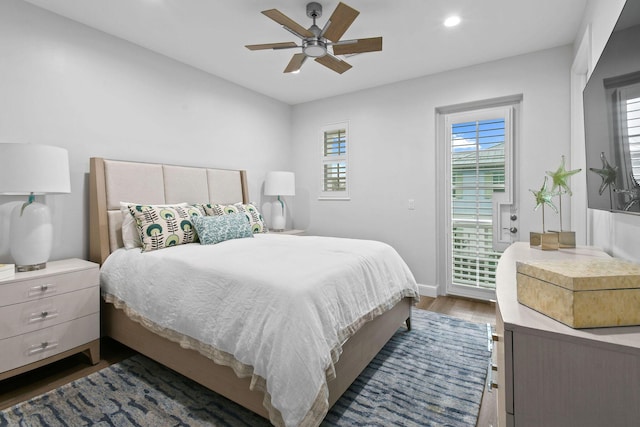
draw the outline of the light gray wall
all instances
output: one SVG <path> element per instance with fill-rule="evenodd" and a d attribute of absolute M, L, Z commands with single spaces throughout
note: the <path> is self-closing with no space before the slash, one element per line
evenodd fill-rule
<path fill-rule="evenodd" d="M 293 159 L 298 188 L 293 214 L 295 227 L 307 229 L 310 234 L 331 235 L 382 240 L 393 245 L 407 262 L 419 283 L 429 286 L 437 285 L 436 253 L 441 250 L 436 244 L 436 190 L 441 183 L 436 162 L 436 108 L 474 101 L 523 94 L 519 142 L 516 148 L 516 167 L 520 177 L 516 190 L 520 201 L 520 240 L 528 240 L 529 231 L 541 230 L 541 211 L 533 212 L 534 200 L 528 189 L 539 189 L 546 171 L 557 169 L 562 154 L 569 156 L 570 142 L 570 69 L 572 57 L 571 45 L 411 80 L 351 94 L 293 106 Z M 351 201 L 321 201 L 317 199 L 320 175 L 320 129 L 323 125 L 349 120 L 350 130 Z M 557 227 L 558 218 L 547 214 L 547 228 Z M 415 210 L 408 210 L 408 199 L 415 199 Z M 571 211 L 565 202 L 565 217 Z"/>
<path fill-rule="evenodd" d="M 87 255 L 87 186 L 88 159 L 92 156 L 248 169 L 251 197 L 262 203 L 261 187 L 266 171 L 293 168 L 297 174 L 297 195 L 289 200 L 295 227 L 309 229 L 308 233 L 380 239 L 395 245 L 422 284 L 436 285 L 436 191 L 438 183 L 435 156 L 435 108 L 444 106 L 522 93 L 521 145 L 517 148 L 517 164 L 521 177 L 517 192 L 522 198 L 520 210 L 520 236 L 525 241 L 529 231 L 539 229 L 539 212 L 534 213 L 529 188 L 538 188 L 545 171 L 556 168 L 561 154 L 569 154 L 569 67 L 572 55 L 570 47 L 558 48 L 291 107 L 139 47 L 17 0 L 2 0 L 0 10 L 0 142 L 31 142 L 62 146 L 70 151 L 72 194 L 45 198 L 53 209 L 57 242 L 52 259 Z M 348 202 L 318 202 L 319 174 L 319 128 L 325 124 L 349 120 L 352 140 L 352 200 Z M 0 262 L 6 259 L 6 211 L 15 198 L 0 197 Z M 415 211 L 406 209 L 409 198 L 415 199 Z"/>
<path fill-rule="evenodd" d="M 88 198 L 87 177 L 90 157 L 95 156 L 117 159 L 244 169 L 249 171 L 249 195 L 257 202 L 261 201 L 261 186 L 267 171 L 287 168 L 290 164 L 291 107 L 211 75 L 18 0 L 1 0 L 0 8 L 0 142 L 24 142 L 55 145 L 68 149 L 71 169 L 71 194 L 45 197 L 53 212 L 55 241 L 52 259 L 88 256 Z M 8 240 L 6 213 L 15 198 L 0 195 L 0 262 L 7 262 Z"/>
<path fill-rule="evenodd" d="M 590 238 L 589 244 L 602 248 L 612 255 L 640 263 L 640 215 L 621 214 L 589 209 L 587 225 Z M 626 0 L 612 0 L 605 2 L 598 0 L 589 0 L 577 40 L 581 40 L 586 32 L 590 45 L 589 71 L 593 70 L 619 17 Z"/>

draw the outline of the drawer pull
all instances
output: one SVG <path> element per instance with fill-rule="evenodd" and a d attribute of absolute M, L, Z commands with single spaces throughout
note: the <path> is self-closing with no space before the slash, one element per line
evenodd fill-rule
<path fill-rule="evenodd" d="M 490 387 L 493 389 L 498 389 L 499 385 L 498 387 L 498 383 L 492 381 L 490 384 Z"/>
<path fill-rule="evenodd" d="M 27 354 L 30 356 L 50 350 L 54 349 L 58 346 L 58 342 L 54 341 L 45 341 L 38 344 L 33 345 L 28 349 Z"/>
<path fill-rule="evenodd" d="M 496 364 L 491 364 L 491 367 L 492 371 L 498 371 L 498 365 Z"/>
<path fill-rule="evenodd" d="M 51 284 L 44 284 L 36 286 L 30 288 L 28 292 L 28 296 L 31 297 L 35 297 L 39 296 L 52 294 L 56 292 L 56 286 Z"/>
<path fill-rule="evenodd" d="M 41 322 L 43 321 L 52 319 L 58 316 L 58 314 L 59 314 L 57 310 L 53 310 L 49 309 L 51 310 L 44 310 L 40 312 L 35 312 L 30 314 L 28 321 L 29 324 L 36 322 Z"/>
<path fill-rule="evenodd" d="M 492 341 L 497 342 L 499 341 L 499 335 L 496 333 L 492 333 L 491 337 L 492 339 Z"/>

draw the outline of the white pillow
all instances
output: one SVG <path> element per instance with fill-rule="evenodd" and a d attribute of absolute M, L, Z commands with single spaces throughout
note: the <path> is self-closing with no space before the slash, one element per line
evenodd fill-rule
<path fill-rule="evenodd" d="M 140 234 L 135 219 L 131 214 L 128 208 L 129 205 L 139 205 L 139 203 L 120 202 L 120 208 L 123 220 L 122 225 L 122 236 L 124 247 L 130 249 L 143 246 L 140 239 Z M 181 202 L 183 203 L 155 205 L 150 205 L 156 207 L 177 206 L 184 207 L 188 206 L 188 202 Z"/>

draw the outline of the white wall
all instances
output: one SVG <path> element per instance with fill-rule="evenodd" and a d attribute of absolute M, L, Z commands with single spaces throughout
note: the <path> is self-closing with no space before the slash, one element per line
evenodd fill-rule
<path fill-rule="evenodd" d="M 0 142 L 37 142 L 68 148 L 71 162 L 72 194 L 45 198 L 53 208 L 57 242 L 52 259 L 87 255 L 87 185 L 88 160 L 90 156 L 248 169 L 251 197 L 261 202 L 261 185 L 267 170 L 294 168 L 297 175 L 297 195 L 289 201 L 296 227 L 309 229 L 309 233 L 379 239 L 393 244 L 407 261 L 420 283 L 436 286 L 436 217 L 435 108 L 522 93 L 521 145 L 517 149 L 520 205 L 520 240 L 526 240 L 529 231 L 540 229 L 540 212 L 534 212 L 529 188 L 538 189 L 545 172 L 556 168 L 562 154 L 569 155 L 569 71 L 572 60 L 571 47 L 563 47 L 466 68 L 346 95 L 291 107 L 139 47 L 17 0 L 2 0 L 0 10 Z M 318 201 L 319 173 L 319 128 L 325 124 L 349 120 L 352 140 L 352 200 L 348 202 Z M 624 1 L 590 1 L 583 28 L 591 24 L 592 57 L 597 59 Z M 0 262 L 7 261 L 6 212 L 17 198 L 0 197 Z M 640 219 L 610 215 L 617 234 L 637 233 Z M 620 251 L 632 253 L 634 243 L 626 242 Z M 406 209 L 409 198 L 415 199 L 415 211 Z"/>
<path fill-rule="evenodd" d="M 24 142 L 55 145 L 69 149 L 72 194 L 46 197 L 46 202 L 53 208 L 55 241 L 52 259 L 88 256 L 88 197 L 87 178 L 90 157 L 95 156 L 117 159 L 244 169 L 249 170 L 249 195 L 257 202 L 261 201 L 261 186 L 267 171 L 290 166 L 290 133 L 291 107 L 132 44 L 105 34 L 18 0 L 1 0 L 0 8 L 0 142 Z M 0 262 L 9 262 L 6 212 L 17 198 L 0 197 L 0 229 Z"/>
<path fill-rule="evenodd" d="M 612 255 L 633 261 L 640 262 L 640 216 L 588 209 L 587 233 L 590 237 L 589 244 L 602 248 Z M 618 17 L 625 3 L 625 0 L 610 0 L 605 2 L 600 0 L 589 0 L 577 40 L 582 40 L 586 33 L 590 46 L 589 71 L 593 70 L 616 23 Z"/>
<path fill-rule="evenodd" d="M 590 69 L 592 71 L 604 48 L 609 37 L 615 25 L 626 0 L 587 0 L 587 4 L 579 31 L 576 40 L 580 40 L 589 26 L 590 28 L 590 59 L 592 62 Z"/>
<path fill-rule="evenodd" d="M 437 285 L 436 253 L 440 249 L 436 243 L 436 193 L 440 180 L 436 174 L 435 109 L 439 107 L 518 94 L 523 95 L 520 141 L 516 148 L 517 166 L 520 177 L 517 192 L 520 198 L 520 237 L 527 241 L 529 232 L 541 229 L 540 211 L 533 212 L 534 200 L 528 189 L 539 189 L 546 171 L 557 169 L 562 154 L 569 156 L 570 140 L 570 68 L 572 56 L 571 45 L 398 83 L 356 93 L 293 106 L 293 159 L 298 187 L 302 188 L 295 197 L 294 224 L 296 228 L 305 228 L 312 234 L 378 239 L 392 244 L 409 265 L 419 283 L 429 286 Z M 351 201 L 317 201 L 320 171 L 320 128 L 324 125 L 348 120 L 350 128 Z M 558 217 L 547 218 L 549 229 L 558 224 Z M 564 226 L 569 226 L 569 207 L 566 202 Z M 415 199 L 415 210 L 408 210 L 408 199 Z"/>

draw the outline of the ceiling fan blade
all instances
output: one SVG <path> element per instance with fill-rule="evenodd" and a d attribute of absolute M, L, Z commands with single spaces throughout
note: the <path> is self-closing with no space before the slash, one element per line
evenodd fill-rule
<path fill-rule="evenodd" d="M 354 21 L 360 12 L 341 2 L 340 2 L 329 19 L 328 24 L 324 31 L 323 37 L 334 42 L 338 41 Z"/>
<path fill-rule="evenodd" d="M 327 54 L 327 55 L 321 57 L 315 58 L 315 61 L 327 67 L 340 74 L 341 74 L 353 67 L 346 62 L 335 57 L 331 55 Z"/>
<path fill-rule="evenodd" d="M 307 57 L 304 53 L 297 53 L 299 54 L 294 54 L 292 58 L 287 66 L 284 71 L 284 73 L 289 73 L 297 71 L 301 68 Z"/>
<path fill-rule="evenodd" d="M 333 45 L 333 51 L 334 55 L 340 55 L 360 53 L 378 51 L 382 51 L 382 37 L 375 37 L 373 38 L 369 38 L 359 39 L 354 42 L 356 43 L 347 43 L 339 42 Z"/>
<path fill-rule="evenodd" d="M 286 27 L 301 36 L 301 38 L 308 37 L 314 37 L 314 34 L 282 13 L 276 9 L 271 9 L 262 11 L 262 13 L 276 22 Z"/>
<path fill-rule="evenodd" d="M 250 50 L 278 49 L 280 49 L 298 47 L 295 42 L 282 42 L 280 43 L 257 44 L 253 45 L 246 45 L 244 46 Z"/>

